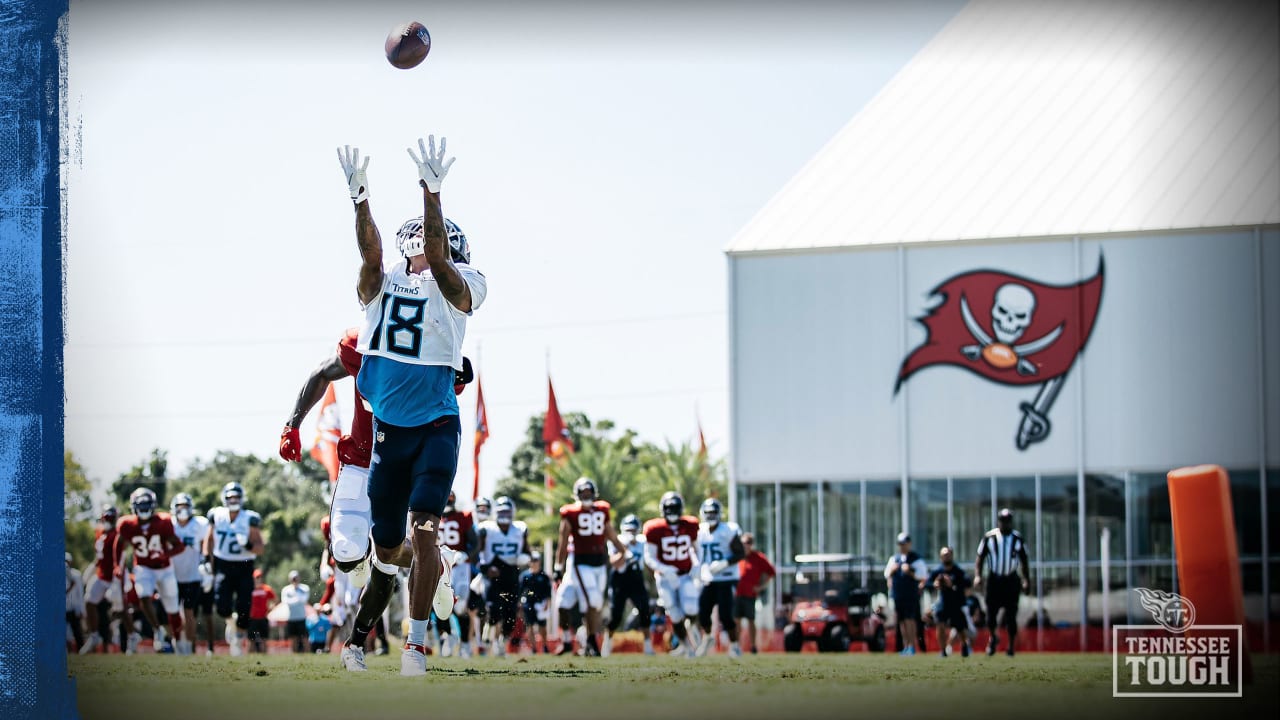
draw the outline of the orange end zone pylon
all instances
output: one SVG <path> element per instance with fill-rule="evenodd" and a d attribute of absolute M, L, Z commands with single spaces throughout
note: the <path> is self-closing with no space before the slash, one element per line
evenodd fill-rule
<path fill-rule="evenodd" d="M 1180 594 L 1190 600 L 1196 611 L 1196 624 L 1245 625 L 1241 571 L 1228 475 L 1222 467 L 1215 465 L 1201 465 L 1176 469 L 1167 474 Z M 1246 642 L 1243 648 L 1244 681 L 1251 682 L 1252 670 Z"/>

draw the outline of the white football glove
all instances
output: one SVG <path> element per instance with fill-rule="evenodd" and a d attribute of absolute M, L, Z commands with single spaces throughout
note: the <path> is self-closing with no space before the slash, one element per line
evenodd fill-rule
<path fill-rule="evenodd" d="M 719 560 L 712 562 L 707 566 L 707 570 L 710 576 L 713 577 L 725 570 L 729 567 L 729 562 L 725 560 Z"/>
<path fill-rule="evenodd" d="M 363 163 L 360 163 L 360 156 L 358 148 L 351 148 L 351 146 L 345 146 L 337 150 L 338 158 L 348 182 L 351 199 L 357 204 L 368 200 L 368 185 L 366 171 L 369 161 L 369 156 L 365 157 Z"/>
<path fill-rule="evenodd" d="M 660 567 L 659 574 L 663 577 L 669 579 L 674 579 L 678 577 L 679 573 L 678 569 L 670 565 L 663 565 Z"/>
<path fill-rule="evenodd" d="M 419 177 L 431 193 L 439 193 L 444 179 L 456 158 L 444 159 L 446 150 L 446 138 L 442 137 L 438 154 L 435 145 L 434 135 L 429 135 L 427 144 L 420 137 L 418 141 L 421 157 L 411 148 L 406 149 L 417 166 Z"/>

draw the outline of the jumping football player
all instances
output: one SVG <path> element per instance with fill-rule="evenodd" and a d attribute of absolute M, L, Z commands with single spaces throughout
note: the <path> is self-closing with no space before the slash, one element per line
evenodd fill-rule
<path fill-rule="evenodd" d="M 444 138 L 437 153 L 432 135 L 429 148 L 420 140 L 421 158 L 411 150 L 423 190 L 424 215 L 403 224 L 396 236 L 403 261 L 384 271 L 381 237 L 370 212 L 366 171 L 368 158 L 361 165 L 358 149 L 337 150 L 355 208 L 357 241 L 363 259 L 356 291 L 366 315 L 358 347 L 364 358 L 357 380 L 357 387 L 369 402 L 373 413 L 374 447 L 368 487 L 375 552 L 383 564 L 398 565 L 406 533 L 404 515 L 410 514 L 412 558 L 409 600 L 409 630 L 401 661 L 401 675 L 426 674 L 426 639 L 430 613 L 444 564 L 437 546 L 437 529 L 456 470 L 461 433 L 456 396 L 452 390 L 455 372 L 463 369 L 461 349 L 468 317 L 483 303 L 488 288 L 483 275 L 470 267 L 466 235 L 441 213 L 440 187 L 454 159 L 445 160 Z"/>
<path fill-rule="evenodd" d="M 199 570 L 200 560 L 200 544 L 208 532 L 209 524 L 207 517 L 193 515 L 193 499 L 186 493 L 178 493 L 171 501 L 170 511 L 175 533 L 184 546 L 182 551 L 172 558 L 183 616 L 183 637 L 177 641 L 179 654 L 192 654 L 197 636 L 196 609 L 200 610 L 204 622 L 208 646 L 207 655 L 212 655 L 213 643 L 212 593 L 204 590 L 205 580 Z"/>
<path fill-rule="evenodd" d="M 653 573 L 658 592 L 659 602 L 666 610 L 680 645 L 670 654 L 690 657 L 697 642 L 696 619 L 699 607 L 699 593 L 694 572 L 700 558 L 694 548 L 700 525 L 696 518 L 683 515 L 684 501 L 678 493 L 669 490 L 660 500 L 661 517 L 649 520 L 642 529 L 645 539 L 645 564 Z"/>
<path fill-rule="evenodd" d="M 246 496 L 242 486 L 235 481 L 226 483 L 221 491 L 222 505 L 211 510 L 208 515 L 210 526 L 204 540 L 202 552 L 206 566 L 205 571 L 213 574 L 215 580 L 214 601 L 216 612 L 226 623 L 226 638 L 232 657 L 244 654 L 254 587 L 253 573 L 257 556 L 266 548 L 260 529 L 262 517 L 256 512 L 245 508 Z M 233 610 L 237 616 L 234 625 L 229 621 Z"/>
<path fill-rule="evenodd" d="M 703 632 L 702 642 L 696 649 L 696 655 L 704 656 L 716 640 L 712 630 L 712 610 L 718 607 L 720 624 L 729 635 L 731 656 L 738 657 L 742 655 L 738 640 L 738 627 L 734 617 L 734 595 L 739 576 L 738 561 L 745 557 L 745 549 L 741 540 L 741 531 L 735 522 L 722 521 L 723 506 L 718 499 L 708 498 L 700 508 L 701 523 L 697 540 L 700 552 L 700 571 L 702 588 L 699 599 L 699 624 Z"/>
<path fill-rule="evenodd" d="M 569 625 L 570 606 L 577 605 L 584 617 L 587 633 L 585 654 L 591 657 L 601 655 L 597 638 L 602 628 L 602 613 L 606 588 L 609 557 L 607 543 L 625 553 L 625 549 L 611 523 L 609 503 L 597 498 L 597 488 L 593 480 L 582 476 L 575 482 L 573 490 L 576 502 L 561 506 L 558 544 L 553 574 L 563 578 L 557 591 L 556 603 L 560 610 L 562 624 Z M 572 537 L 573 552 L 568 551 Z"/>
<path fill-rule="evenodd" d="M 180 638 L 183 622 L 179 601 L 177 580 L 170 558 L 182 552 L 185 546 L 175 533 L 171 518 L 165 513 L 156 511 L 157 499 L 154 492 L 146 488 L 136 488 L 130 496 L 130 504 L 133 514 L 125 516 L 119 520 L 113 555 L 116 575 L 123 576 L 123 554 L 126 548 L 133 551 L 134 578 L 142 612 L 154 631 L 154 645 L 157 652 L 164 647 L 164 630 L 159 624 L 152 597 L 158 591 L 166 614 L 173 638 Z"/>

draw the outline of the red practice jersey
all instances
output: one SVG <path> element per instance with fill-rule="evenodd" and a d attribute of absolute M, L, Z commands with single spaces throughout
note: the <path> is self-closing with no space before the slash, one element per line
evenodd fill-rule
<path fill-rule="evenodd" d="M 682 516 L 675 526 L 669 525 L 664 518 L 655 518 L 645 524 L 642 531 L 647 542 L 653 544 L 657 549 L 657 557 L 660 562 L 675 567 L 681 575 L 688 573 L 692 566 L 692 555 L 698 533 L 699 521 L 691 516 Z"/>
<path fill-rule="evenodd" d="M 170 565 L 169 547 L 173 544 L 183 548 L 181 540 L 177 538 L 171 518 L 167 513 L 157 512 L 146 521 L 140 521 L 136 515 L 127 515 L 120 519 L 117 526 L 117 532 L 115 558 L 121 558 L 126 545 L 134 550 L 134 564 L 156 569 L 163 569 Z M 166 538 L 171 538 L 171 544 L 166 546 Z"/>
<path fill-rule="evenodd" d="M 564 505 L 560 509 L 561 518 L 568 521 L 571 531 L 570 535 L 575 561 L 581 564 L 594 565 L 604 564 L 607 554 L 604 531 L 611 518 L 611 507 L 606 501 L 594 501 L 587 508 L 579 501 L 573 503 Z"/>
<path fill-rule="evenodd" d="M 338 443 L 338 456 L 341 463 L 369 468 L 372 448 L 372 415 L 358 389 L 354 389 L 355 400 L 354 407 L 354 416 L 349 434 L 341 437 Z M 359 375 L 363 356 L 357 350 L 357 328 L 349 328 L 338 345 L 338 357 L 344 368 L 353 379 Z"/>
<path fill-rule="evenodd" d="M 456 510 L 446 513 L 442 516 L 439 523 L 438 538 L 440 542 L 456 552 L 467 552 L 467 537 L 473 525 L 473 518 L 470 511 Z"/>
<path fill-rule="evenodd" d="M 100 527 L 95 532 L 96 573 L 98 578 L 107 581 L 112 581 L 114 572 L 115 560 L 114 548 L 116 535 L 116 528 L 113 526 L 104 528 Z"/>

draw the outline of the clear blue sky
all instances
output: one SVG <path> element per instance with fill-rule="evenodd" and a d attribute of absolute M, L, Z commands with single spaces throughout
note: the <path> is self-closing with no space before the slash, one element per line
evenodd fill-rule
<path fill-rule="evenodd" d="M 652 441 L 686 441 L 695 435 L 697 411 L 714 455 L 728 453 L 727 264 L 722 250 L 739 228 L 951 18 L 963 2 L 558 4 L 376 3 L 366 7 L 293 3 L 73 2 L 70 15 L 68 230 L 66 273 L 66 443 L 97 481 L 108 482 L 158 447 L 168 450 L 174 470 L 221 449 L 271 456 L 302 381 L 359 317 L 354 288 L 358 257 L 351 206 L 333 148 L 351 143 L 370 156 L 371 206 L 390 255 L 399 223 L 422 212 L 415 170 L 404 149 L 428 133 L 447 136 L 456 161 L 442 194 L 446 214 L 465 228 L 475 264 L 489 278 L 489 299 L 471 321 L 463 351 L 480 363 L 492 434 L 482 453 L 482 488 L 492 489 L 531 417 L 545 409 L 547 356 L 562 409 L 610 419 Z M 406 72 L 385 61 L 381 43 L 391 26 L 413 18 L 426 24 L 434 44 L 426 63 Z M 463 396 L 463 446 L 456 488 L 470 490 L 474 389 Z M 345 422 L 350 420 L 351 380 L 338 384 Z M 305 443 L 314 436 L 314 411 L 302 428 Z M 778 377 L 778 393 L 796 380 Z"/>

